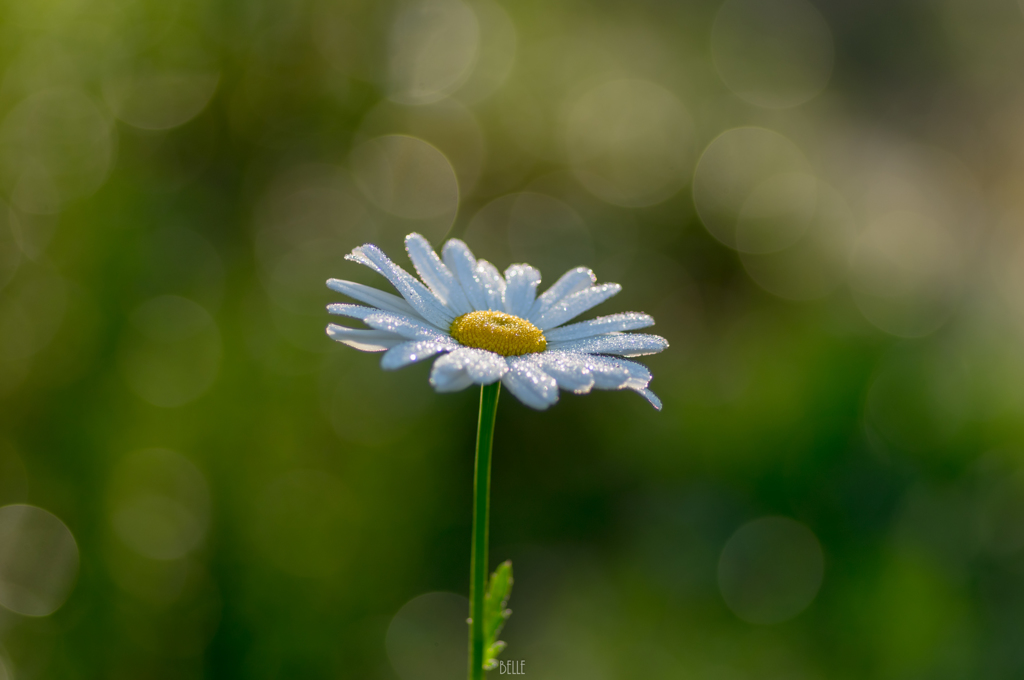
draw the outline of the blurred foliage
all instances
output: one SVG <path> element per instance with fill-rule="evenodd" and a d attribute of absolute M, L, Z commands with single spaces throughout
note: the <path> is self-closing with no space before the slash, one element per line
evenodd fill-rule
<path fill-rule="evenodd" d="M 387 286 L 342 255 L 371 240 L 400 260 L 401 237 L 416 230 L 436 244 L 453 234 L 500 267 L 523 259 L 541 268 L 547 282 L 580 263 L 625 289 L 598 312 L 649 311 L 673 347 L 649 360 L 662 414 L 629 392 L 568 396 L 547 413 L 531 412 L 506 395 L 499 407 L 493 474 L 492 559 L 516 561 L 516 592 L 503 659 L 523 661 L 531 678 L 1017 678 L 1024 672 L 1024 275 L 1024 14 L 1013 0 L 607 2 L 389 1 L 4 0 L 0 18 L 0 586 L 0 678 L 449 678 L 463 674 L 476 391 L 434 395 L 425 364 L 394 373 L 325 337 L 328 276 Z"/>
<path fill-rule="evenodd" d="M 485 648 L 484 669 L 491 670 L 498 668 L 497 658 L 506 647 L 506 643 L 497 638 L 511 614 L 511 610 L 507 607 L 513 582 L 511 561 L 506 561 L 500 564 L 493 574 L 489 577 L 487 592 L 485 598 Z"/>

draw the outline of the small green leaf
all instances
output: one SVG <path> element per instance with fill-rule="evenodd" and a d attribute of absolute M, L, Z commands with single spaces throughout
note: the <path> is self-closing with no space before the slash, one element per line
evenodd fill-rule
<path fill-rule="evenodd" d="M 511 610 L 506 608 L 513 583 L 511 561 L 506 561 L 500 565 L 490 577 L 485 597 L 484 608 L 484 642 L 485 646 L 484 665 L 484 670 L 491 670 L 499 665 L 496 658 L 505 647 L 506 643 L 496 639 L 511 614 Z"/>

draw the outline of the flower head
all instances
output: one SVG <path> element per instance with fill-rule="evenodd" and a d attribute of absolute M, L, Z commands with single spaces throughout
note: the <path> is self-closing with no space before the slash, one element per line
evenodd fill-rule
<path fill-rule="evenodd" d="M 425 238 L 415 233 L 406 237 L 406 248 L 421 281 L 393 263 L 378 247 L 368 244 L 356 248 L 345 258 L 365 265 L 387 278 L 402 297 L 349 281 L 330 279 L 327 286 L 367 306 L 341 303 L 328 305 L 328 312 L 361 320 L 370 329 L 354 329 L 330 323 L 326 332 L 332 339 L 364 351 L 384 352 L 381 364 L 388 371 L 443 353 L 433 366 L 429 382 L 439 392 L 454 392 L 475 384 L 489 384 L 499 380 L 518 400 L 535 409 L 545 409 L 558 401 L 559 388 L 582 395 L 593 389 L 631 389 L 644 396 L 660 410 L 662 402 L 647 388 L 652 376 L 645 366 L 623 358 L 660 352 L 669 345 L 665 339 L 655 335 L 626 332 L 654 325 L 654 319 L 645 313 L 625 312 L 565 325 L 572 320 L 622 290 L 614 283 L 596 285 L 593 271 L 582 267 L 570 270 L 538 297 L 540 273 L 528 264 L 513 264 L 502 275 L 489 261 L 477 260 L 467 246 L 457 238 L 446 241 L 440 259 Z"/>

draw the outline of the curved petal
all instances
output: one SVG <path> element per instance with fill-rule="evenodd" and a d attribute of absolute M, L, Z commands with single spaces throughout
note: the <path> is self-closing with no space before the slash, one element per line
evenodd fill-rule
<path fill-rule="evenodd" d="M 411 306 L 425 319 L 440 329 L 448 328 L 454 319 L 453 315 L 435 295 L 414 277 L 393 262 L 378 248 L 370 243 L 356 248 L 345 258 L 371 267 L 386 277 Z"/>
<path fill-rule="evenodd" d="M 556 351 L 550 351 L 536 356 L 549 360 L 548 357 L 566 357 L 567 362 L 576 361 L 587 368 L 592 378 L 594 388 L 608 390 L 630 389 L 645 397 L 656 409 L 661 410 L 662 406 L 660 399 L 648 388 L 651 377 L 650 371 L 640 363 L 614 357 L 589 355 Z M 552 373 L 546 362 L 544 371 Z M 560 379 L 558 384 L 565 389 Z"/>
<path fill-rule="evenodd" d="M 438 359 L 434 364 L 430 378 L 430 384 L 441 393 L 461 390 L 471 384 L 490 384 L 502 378 L 509 370 L 508 362 L 500 355 L 480 349 L 461 347 Z"/>
<path fill-rule="evenodd" d="M 656 410 L 661 411 L 662 409 L 662 401 L 649 389 L 644 389 L 634 390 L 646 398 Z"/>
<path fill-rule="evenodd" d="M 543 371 L 555 379 L 559 388 L 568 391 L 578 394 L 587 394 L 595 384 L 595 378 L 587 363 L 588 355 L 556 352 L 545 352 L 537 355 L 537 359 Z"/>
<path fill-rule="evenodd" d="M 330 314 L 346 316 L 360 320 L 376 328 L 390 323 L 413 332 L 413 329 L 418 329 L 417 332 L 425 332 L 432 337 L 436 336 L 451 339 L 447 335 L 440 331 L 417 315 L 398 314 L 374 308 L 343 303 L 331 303 L 327 308 Z M 376 326 L 367 320 L 371 317 L 375 317 Z M 405 337 L 405 331 L 399 333 Z"/>
<path fill-rule="evenodd" d="M 331 278 L 327 281 L 327 285 L 330 289 L 363 303 L 376 307 L 382 310 L 419 317 L 420 316 L 406 300 L 398 296 L 361 284 L 349 281 Z"/>
<path fill-rule="evenodd" d="M 528 320 L 533 321 L 546 311 L 550 307 L 565 297 L 590 287 L 596 282 L 596 277 L 590 269 L 583 267 L 578 267 L 565 273 L 547 290 L 534 302 L 528 316 Z"/>
<path fill-rule="evenodd" d="M 544 410 L 558 401 L 558 385 L 556 379 L 546 373 L 535 359 L 529 356 L 509 358 L 509 370 L 502 379 L 503 385 L 525 405 L 538 410 Z"/>
<path fill-rule="evenodd" d="M 655 335 L 634 333 L 610 333 L 604 335 L 572 341 L 557 343 L 552 343 L 547 346 L 550 350 L 582 352 L 588 354 L 609 354 L 632 357 L 658 353 L 669 347 L 668 343 L 664 338 Z"/>
<path fill-rule="evenodd" d="M 595 373 L 598 389 L 619 389 L 623 388 L 638 389 L 646 388 L 651 378 L 649 370 L 643 365 L 623 359 L 613 357 L 589 355 L 582 355 L 587 366 Z"/>
<path fill-rule="evenodd" d="M 604 390 L 616 390 L 626 387 L 630 379 L 629 371 L 626 368 L 607 363 L 596 361 L 586 361 L 586 364 L 594 377 L 594 388 Z M 588 360 L 594 358 L 586 355 Z"/>
<path fill-rule="evenodd" d="M 453 274 L 437 255 L 427 240 L 419 234 L 411 233 L 406 238 L 405 245 L 409 256 L 416 270 L 431 291 L 456 315 L 460 315 L 474 311 L 465 295 L 461 286 Z"/>
<path fill-rule="evenodd" d="M 445 369 L 438 370 L 437 363 L 448 356 L 436 360 L 429 379 L 430 385 L 438 392 L 445 393 L 458 392 L 468 387 L 473 384 L 473 380 L 466 371 L 457 371 Z"/>
<path fill-rule="evenodd" d="M 443 245 L 442 254 L 443 262 L 454 275 L 461 286 L 468 301 L 474 310 L 486 310 L 488 304 L 486 291 L 482 283 L 476 275 L 476 259 L 466 244 L 458 239 L 451 239 Z"/>
<path fill-rule="evenodd" d="M 326 331 L 328 336 L 332 339 L 362 351 L 373 352 L 382 352 L 405 342 L 405 338 L 393 333 L 377 330 L 354 329 L 334 324 L 328 324 Z"/>
<path fill-rule="evenodd" d="M 483 284 L 487 299 L 487 309 L 499 311 L 504 310 L 504 302 L 503 302 L 506 285 L 505 280 L 493 264 L 485 260 L 481 259 L 476 263 L 475 273 L 478 279 Z"/>
<path fill-rule="evenodd" d="M 654 320 L 649 314 L 634 312 L 626 312 L 600 317 L 586 321 L 556 328 L 544 333 L 547 342 L 563 342 L 585 338 L 612 332 L 617 332 L 640 329 L 654 325 Z"/>
<path fill-rule="evenodd" d="M 392 312 L 386 312 L 382 309 L 347 303 L 332 303 L 327 306 L 328 313 L 336 315 L 346 316 L 362 320 L 367 316 L 378 313 L 382 313 L 395 314 Z M 407 317 L 415 321 L 424 325 L 429 325 L 419 318 L 404 314 L 399 316 Z"/>
<path fill-rule="evenodd" d="M 590 287 L 566 297 L 551 306 L 537 317 L 533 322 L 536 326 L 543 330 L 559 326 L 603 302 L 621 291 L 621 285 L 614 283 L 609 283 Z"/>
<path fill-rule="evenodd" d="M 366 316 L 361 320 L 373 329 L 389 332 L 410 340 L 431 340 L 439 342 L 446 342 L 450 337 L 425 324 L 408 317 L 380 311 Z"/>
<path fill-rule="evenodd" d="M 514 264 L 507 268 L 505 272 L 506 286 L 504 296 L 504 308 L 507 313 L 523 318 L 527 317 L 535 300 L 537 287 L 541 281 L 541 276 L 538 270 L 530 265 L 522 264 Z"/>
<path fill-rule="evenodd" d="M 393 347 L 385 352 L 380 363 L 383 370 L 395 370 L 433 356 L 440 352 L 452 349 L 458 345 L 453 341 L 448 344 L 435 341 L 408 341 Z"/>

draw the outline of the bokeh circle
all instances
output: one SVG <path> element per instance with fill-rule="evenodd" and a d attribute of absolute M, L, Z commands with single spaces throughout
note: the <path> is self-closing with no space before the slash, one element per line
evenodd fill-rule
<path fill-rule="evenodd" d="M 595 196 L 615 205 L 638 207 L 656 204 L 668 198 L 690 180 L 693 152 L 693 125 L 686 109 L 676 96 L 660 85 L 642 80 L 623 79 L 607 82 L 587 91 L 572 104 L 568 113 L 565 136 L 569 161 L 576 178 Z"/>
<path fill-rule="evenodd" d="M 79 566 L 79 553 L 77 544 L 69 528 L 52 513 L 33 505 L 17 504 L 0 507 L 0 605 L 21 615 L 35 617 L 47 616 L 61 607 L 73 589 Z"/>
<path fill-rule="evenodd" d="M 723 548 L 718 565 L 718 578 L 720 590 L 727 605 L 742 620 L 756 624 L 775 624 L 791 619 L 804 610 L 814 599 L 821 585 L 824 571 L 824 560 L 820 544 L 812 531 L 804 525 L 787 517 L 771 516 L 757 519 L 743 526 L 732 535 Z"/>
<path fill-rule="evenodd" d="M 715 65 L 722 79 L 732 92 L 745 101 L 758 106 L 775 109 L 790 108 L 811 99 L 825 87 L 831 75 L 834 58 L 834 44 L 829 26 L 815 7 L 806 0 L 727 0 L 720 8 L 712 29 L 711 46 Z"/>

